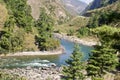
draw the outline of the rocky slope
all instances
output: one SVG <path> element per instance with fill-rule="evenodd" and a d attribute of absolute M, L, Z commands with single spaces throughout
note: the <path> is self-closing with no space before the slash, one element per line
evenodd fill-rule
<path fill-rule="evenodd" d="M 81 1 L 77 0 L 29 0 L 27 1 L 30 6 L 31 6 L 32 10 L 32 16 L 37 20 L 39 18 L 40 12 L 40 7 L 45 8 L 48 14 L 49 14 L 55 19 L 56 23 L 56 24 L 60 24 L 66 22 L 70 19 L 71 16 L 75 16 L 81 14 L 82 14 L 82 13 L 88 5 L 88 4 L 85 3 Z"/>
<path fill-rule="evenodd" d="M 65 7 L 68 12 L 73 15 L 80 14 L 81 14 L 88 5 L 85 3 L 79 0 L 61 0 Z"/>
<path fill-rule="evenodd" d="M 69 19 L 69 15 L 64 8 L 60 0 L 28 0 L 27 3 L 31 6 L 32 10 L 32 16 L 37 20 L 39 18 L 40 12 L 40 8 L 45 8 L 47 13 L 52 16 L 55 20 L 55 21 L 60 22 L 64 22 L 68 20 Z"/>

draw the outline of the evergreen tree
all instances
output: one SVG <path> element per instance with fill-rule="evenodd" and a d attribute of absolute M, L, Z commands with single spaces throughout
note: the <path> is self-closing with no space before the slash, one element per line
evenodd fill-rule
<path fill-rule="evenodd" d="M 107 45 L 104 45 L 100 46 L 96 46 L 94 51 L 93 51 L 89 60 L 88 61 L 88 65 L 86 71 L 87 69 L 88 75 L 93 76 L 97 77 L 96 76 L 102 77 L 102 75 L 104 75 L 106 71 L 111 71 L 115 69 L 118 62 L 117 57 L 116 53 L 115 55 L 115 50 L 111 48 L 106 46 Z"/>
<path fill-rule="evenodd" d="M 87 27 L 91 28 L 95 28 L 99 26 L 99 20 L 98 22 L 99 18 L 99 15 L 97 14 L 92 14 L 92 18 L 91 16 L 90 19 L 88 23 Z"/>
<path fill-rule="evenodd" d="M 59 41 L 53 38 L 52 34 L 53 32 L 54 21 L 46 12 L 44 8 L 40 8 L 42 9 L 39 11 L 41 11 L 39 19 L 36 21 L 36 26 L 38 29 L 39 34 L 36 36 L 36 43 L 38 44 L 38 48 L 41 50 L 48 51 L 48 50 L 52 50 L 56 49 L 59 45 Z"/>
<path fill-rule="evenodd" d="M 12 33 L 8 31 L 0 31 L 1 35 L 0 33 L 0 54 L 4 53 L 5 54 L 12 52 L 14 52 L 21 51 L 23 48 L 23 42 L 24 38 L 23 34 L 19 31 L 16 32 L 16 34 Z"/>
<path fill-rule="evenodd" d="M 120 51 L 120 29 L 118 28 L 114 28 L 109 26 L 103 25 L 105 26 L 102 26 L 93 30 L 93 33 L 97 34 L 101 43 L 101 45 L 107 45 L 107 47 L 103 47 L 103 48 L 112 49 L 116 50 L 117 53 Z M 113 55 L 117 55 L 118 54 L 113 54 Z M 120 66 L 116 66 L 119 68 Z M 99 50 L 101 49 L 96 49 Z M 118 58 L 120 59 L 119 56 Z M 113 53 L 115 53 L 114 51 Z M 117 59 L 117 58 L 116 57 L 116 59 Z"/>
<path fill-rule="evenodd" d="M 65 62 L 69 65 L 68 66 L 64 66 L 63 71 L 63 73 L 66 78 L 64 79 L 69 80 L 83 80 L 84 78 L 84 74 L 83 76 L 82 70 L 83 70 L 85 66 L 81 60 L 82 58 L 82 54 L 79 49 L 79 46 L 77 45 L 75 45 L 75 48 L 70 58 L 71 59 L 69 59 Z"/>
<path fill-rule="evenodd" d="M 52 37 L 53 28 L 54 24 L 54 20 L 47 14 L 45 9 L 43 8 L 40 9 L 41 12 L 39 18 L 36 22 L 36 27 L 38 28 L 39 32 L 40 35 L 46 37 Z"/>
<path fill-rule="evenodd" d="M 30 6 L 27 5 L 27 1 L 25 0 L 4 0 L 4 2 L 5 2 L 8 9 L 9 16 L 10 15 L 12 15 L 12 17 L 10 16 L 6 22 L 5 27 L 11 27 L 12 24 L 13 26 L 14 22 L 18 27 L 22 27 L 23 28 L 28 32 L 32 31 L 33 21 L 33 17 L 31 15 L 31 10 Z"/>

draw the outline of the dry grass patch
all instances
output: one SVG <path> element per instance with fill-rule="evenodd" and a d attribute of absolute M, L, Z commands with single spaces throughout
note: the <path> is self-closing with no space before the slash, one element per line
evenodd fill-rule
<path fill-rule="evenodd" d="M 24 47 L 26 51 L 38 51 L 38 49 L 36 45 L 35 44 L 35 35 L 34 35 L 30 33 L 26 33 L 24 36 L 25 38 L 24 43 Z"/>
<path fill-rule="evenodd" d="M 7 10 L 5 6 L 5 5 L 0 3 L 0 31 L 3 27 L 4 26 L 4 22 L 6 21 L 8 15 Z"/>

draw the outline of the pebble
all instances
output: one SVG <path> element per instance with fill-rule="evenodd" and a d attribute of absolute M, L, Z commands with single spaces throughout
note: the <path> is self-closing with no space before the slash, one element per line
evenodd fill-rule
<path fill-rule="evenodd" d="M 58 73 L 59 69 L 60 68 L 51 68 L 53 67 L 49 68 L 45 67 L 39 68 L 34 68 L 27 66 L 29 67 L 23 68 L 9 69 L 0 69 L 0 71 L 6 72 L 6 73 L 10 74 L 19 75 L 20 77 L 24 77 L 28 80 L 49 80 L 47 79 L 54 80 L 61 80 L 60 73 L 59 71 Z"/>

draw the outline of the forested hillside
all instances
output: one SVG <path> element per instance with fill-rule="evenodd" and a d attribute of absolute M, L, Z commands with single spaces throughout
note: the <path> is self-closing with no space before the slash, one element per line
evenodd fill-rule
<path fill-rule="evenodd" d="M 89 11 L 84 15 L 88 17 L 89 17 L 89 21 L 86 27 L 89 28 L 91 34 L 92 33 L 93 35 L 97 35 L 101 44 L 96 46 L 94 51 L 91 52 L 93 53 L 88 61 L 88 65 L 87 70 L 89 76 L 93 76 L 98 78 L 98 75 L 102 79 L 106 72 L 105 71 L 109 72 L 112 71 L 117 70 L 119 71 L 120 63 L 115 61 L 120 60 L 119 58 L 120 44 L 120 1 L 118 0 L 102 0 L 98 2 L 98 0 L 95 0 L 92 4 L 91 9 L 94 9 Z M 120 75 L 117 75 L 117 76 L 115 80 L 119 80 L 120 78 L 118 76 Z M 117 73 L 117 71 L 116 71 L 116 75 Z M 107 79 L 108 78 L 104 79 L 107 80 Z M 111 55 L 111 59 L 110 57 Z M 94 5 L 95 4 L 97 5 Z M 108 65 L 110 66 L 107 66 Z"/>
<path fill-rule="evenodd" d="M 57 40 L 53 39 L 52 32 L 53 34 L 53 27 L 55 23 L 64 21 L 67 17 L 68 18 L 67 14 L 65 14 L 66 13 L 63 8 L 64 14 L 61 10 L 60 11 L 62 12 L 55 13 L 54 11 L 54 8 L 56 8 L 50 4 L 44 4 L 39 10 L 40 12 L 40 14 L 35 14 L 38 15 L 39 15 L 38 20 L 35 20 L 35 18 L 36 18 L 34 14 L 33 16 L 32 10 L 30 4 L 29 6 L 26 0 L 19 1 L 21 0 L 9 0 L 11 1 L 5 0 L 0 0 L 0 11 L 1 9 L 0 15 L 1 13 L 0 22 L 1 20 L 0 27 L 0 53 L 10 53 L 22 51 L 28 51 L 45 50 L 51 50 L 55 49 L 59 47 L 59 43 Z M 48 12 L 48 9 L 49 8 L 43 7 L 47 5 L 49 6 L 51 5 L 51 8 Z M 62 6 L 57 9 L 55 9 L 56 10 L 62 9 Z M 54 4 L 57 3 L 53 1 L 54 2 L 49 1 Z M 42 5 L 43 5 L 43 3 L 41 3 Z M 59 13 L 60 15 L 57 14 Z M 54 15 L 49 15 L 52 14 Z M 53 42 L 55 43 L 50 43 Z M 49 32 L 49 36 L 48 34 Z M 54 16 L 55 15 L 57 16 Z M 58 21 L 57 20 L 58 18 Z"/>

